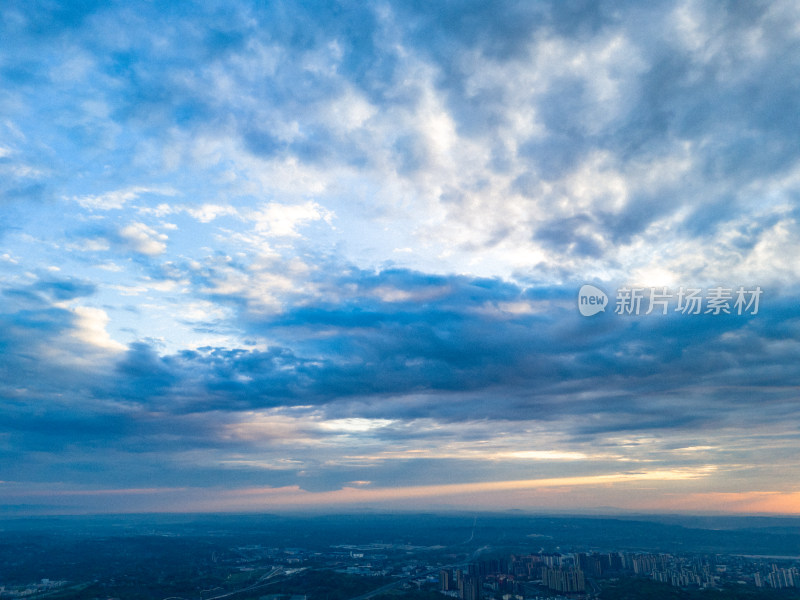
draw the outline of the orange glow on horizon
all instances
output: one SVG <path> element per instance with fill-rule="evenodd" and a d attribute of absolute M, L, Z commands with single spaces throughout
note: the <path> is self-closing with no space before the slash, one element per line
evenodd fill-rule
<path fill-rule="evenodd" d="M 255 487 L 236 489 L 204 488 L 155 488 L 46 490 L 15 490 L 12 496 L 93 497 L 149 497 L 163 507 L 157 512 L 249 512 L 302 509 L 338 511 L 350 507 L 400 508 L 404 510 L 456 509 L 501 510 L 509 509 L 575 511 L 597 510 L 601 507 L 613 511 L 743 514 L 771 514 L 800 515 L 800 491 L 754 491 L 732 492 L 697 491 L 696 485 L 716 471 L 714 466 L 699 468 L 627 472 L 585 476 L 396 487 L 371 487 L 369 481 L 353 481 L 338 489 L 318 492 L 304 490 L 299 486 L 271 487 Z M 694 489 L 680 489 L 680 481 Z"/>

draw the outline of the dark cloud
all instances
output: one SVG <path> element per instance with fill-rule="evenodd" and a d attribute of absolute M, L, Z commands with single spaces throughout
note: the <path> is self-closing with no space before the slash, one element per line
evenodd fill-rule
<path fill-rule="evenodd" d="M 65 32 L 70 32 L 81 26 L 90 15 L 106 4 L 95 0 L 78 0 L 66 4 L 46 1 L 28 2 L 21 2 L 13 1 L 6 7 L 10 14 L 23 15 L 22 30 L 38 36 L 56 36 Z"/>
<path fill-rule="evenodd" d="M 289 462 L 254 467 L 248 460 L 228 460 L 227 455 L 252 457 L 259 444 L 272 444 L 270 429 L 255 438 L 239 439 L 227 432 L 250 411 L 297 410 L 306 415 L 310 404 L 330 418 L 391 419 L 397 424 L 422 419 L 455 427 L 470 423 L 550 423 L 577 444 L 600 443 L 610 435 L 702 432 L 728 422 L 797 418 L 791 390 L 800 384 L 795 366 L 800 354 L 796 340 L 797 317 L 793 295 L 765 298 L 761 313 L 752 317 L 687 315 L 625 317 L 607 313 L 588 320 L 577 313 L 573 290 L 557 287 L 522 288 L 502 280 L 433 275 L 398 269 L 375 273 L 350 268 L 345 275 L 331 275 L 330 284 L 354 293 L 336 303 L 292 308 L 282 314 L 255 319 L 242 309 L 248 331 L 259 338 L 266 331 L 286 345 L 259 351 L 208 347 L 170 354 L 144 343 L 132 344 L 105 373 L 90 366 L 66 367 L 47 355 L 23 357 L 22 342 L 46 344 L 74 326 L 70 312 L 49 307 L 50 294 L 89 292 L 92 286 L 57 280 L 5 294 L 32 307 L 3 315 L 3 354 L 7 372 L 2 426 L 12 450 L 4 478 L 26 480 L 25 469 L 35 471 L 37 480 L 133 487 L 146 480 L 172 485 L 201 486 L 212 479 L 217 486 L 296 485 L 311 491 L 335 489 L 359 479 L 381 486 L 412 480 L 419 485 L 463 481 L 462 467 L 471 473 L 470 481 L 588 474 L 586 462 L 558 468 L 553 463 L 502 464 L 437 459 L 323 466 L 314 455 L 294 444 L 282 458 Z M 372 439 L 381 450 L 438 435 L 394 425 L 358 435 L 361 445 Z M 207 464 L 185 464 L 180 458 L 185 452 L 208 454 Z M 459 444 L 482 439 L 481 432 L 455 431 Z M 513 302 L 529 302 L 531 313 L 503 311 Z M 752 404 L 757 389 L 759 405 Z"/>
<path fill-rule="evenodd" d="M 66 279 L 50 279 L 40 280 L 32 288 L 57 301 L 73 300 L 80 297 L 92 296 L 96 291 L 96 286 L 93 282 L 78 280 L 70 277 Z"/>
<path fill-rule="evenodd" d="M 408 34 L 418 47 L 432 54 L 436 63 L 450 67 L 460 51 L 469 48 L 478 48 L 488 56 L 502 60 L 506 60 L 524 56 L 532 34 L 540 27 L 547 24 L 549 6 L 542 4 L 529 4 L 513 2 L 501 2 L 490 5 L 477 1 L 464 2 L 442 2 L 434 5 L 423 2 L 402 3 L 395 8 L 407 24 Z"/>
<path fill-rule="evenodd" d="M 731 386 L 729 406 L 749 397 L 749 386 L 773 386 L 768 381 L 779 373 L 784 385 L 794 384 L 790 356 L 780 356 L 766 365 L 762 357 L 770 351 L 762 342 L 761 328 L 790 331 L 793 314 L 767 312 L 755 316 L 719 315 L 657 315 L 633 317 L 605 314 L 589 321 L 578 314 L 570 294 L 561 289 L 524 289 L 500 280 L 430 275 L 400 270 L 376 273 L 353 271 L 335 281 L 336 287 L 358 289 L 348 300 L 297 307 L 269 318 L 242 311 L 242 324 L 254 335 L 268 334 L 279 343 L 266 350 L 207 348 L 165 356 L 143 343 L 135 344 L 118 360 L 113 379 L 94 392 L 142 402 L 168 412 L 252 409 L 309 404 L 325 404 L 343 399 L 400 397 L 417 394 L 483 394 L 506 399 L 487 404 L 478 399 L 460 418 L 500 418 L 513 402 L 516 411 L 524 406 L 532 418 L 585 410 L 585 403 L 569 399 L 575 393 L 587 398 L 619 397 L 618 402 L 597 407 L 598 413 L 636 414 L 647 396 L 662 397 L 679 388 L 703 397 L 723 384 Z M 412 409 L 419 416 L 454 418 L 447 408 L 433 405 Z M 530 314 L 503 312 L 506 303 L 529 303 Z M 408 407 L 386 400 L 381 409 L 389 416 Z M 788 300 L 772 297 L 770 309 L 777 311 Z M 233 306 L 245 307 L 246 299 L 232 299 Z M 25 322 L 42 328 L 41 321 Z M 634 427 L 648 428 L 644 420 Z"/>
<path fill-rule="evenodd" d="M 590 215 L 582 214 L 558 221 L 554 220 L 549 223 L 546 228 L 542 228 L 536 233 L 535 238 L 549 247 L 554 248 L 565 254 L 576 254 L 582 256 L 598 256 L 603 252 L 599 242 L 591 237 L 581 233 L 581 229 L 585 230 L 593 225 L 595 221 Z"/>

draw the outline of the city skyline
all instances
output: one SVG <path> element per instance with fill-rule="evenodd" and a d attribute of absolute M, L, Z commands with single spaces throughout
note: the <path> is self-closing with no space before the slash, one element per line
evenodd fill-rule
<path fill-rule="evenodd" d="M 203 2 L 199 3 L 8 2 L 0 11 L 0 341 L 0 515 L 76 513 L 403 510 L 517 510 L 566 512 L 800 514 L 800 260 L 800 116 L 800 9 L 792 2 L 747 3 L 381 2 Z"/>

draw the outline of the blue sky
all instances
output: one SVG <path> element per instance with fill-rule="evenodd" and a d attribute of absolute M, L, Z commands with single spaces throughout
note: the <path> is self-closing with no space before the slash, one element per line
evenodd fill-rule
<path fill-rule="evenodd" d="M 799 512 L 800 209 L 800 9 L 792 2 L 435 2 L 10 2 L 0 9 L 0 510 L 4 514 L 230 510 L 479 509 L 784 513 Z M 680 289 L 729 293 L 728 313 L 677 311 Z M 588 282 L 608 294 L 607 310 L 588 317 L 578 311 L 578 290 Z M 615 311 L 622 289 L 638 289 L 645 299 L 640 315 Z M 669 295 L 667 311 L 645 312 L 651 290 Z M 738 289 L 761 292 L 758 307 L 735 307 Z"/>

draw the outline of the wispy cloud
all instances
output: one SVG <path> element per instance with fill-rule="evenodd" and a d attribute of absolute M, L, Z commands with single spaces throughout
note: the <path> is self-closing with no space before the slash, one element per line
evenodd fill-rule
<path fill-rule="evenodd" d="M 151 194 L 161 196 L 174 196 L 178 194 L 174 189 L 166 188 L 132 187 L 129 188 L 107 192 L 100 195 L 71 197 L 71 200 L 88 209 L 108 211 L 121 209 L 127 204 L 145 194 Z"/>

